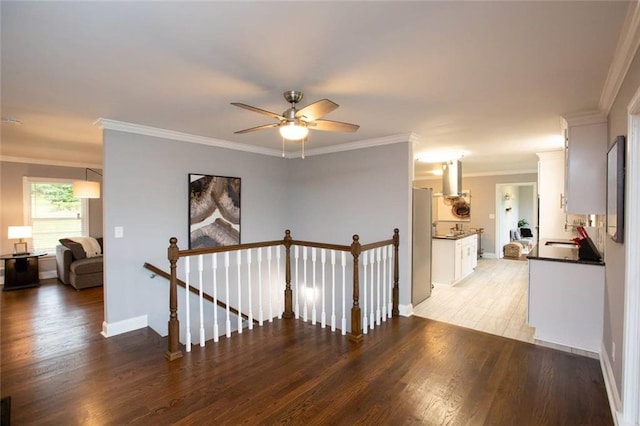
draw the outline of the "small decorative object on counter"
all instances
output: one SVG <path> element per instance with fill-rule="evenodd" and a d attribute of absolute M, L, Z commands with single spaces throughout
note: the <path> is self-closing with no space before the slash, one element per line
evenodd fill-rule
<path fill-rule="evenodd" d="M 598 250 L 586 231 L 582 226 L 575 227 L 580 235 L 580 238 L 576 237 L 574 241 L 579 247 L 578 255 L 580 260 L 586 260 L 601 261 L 602 258 Z"/>

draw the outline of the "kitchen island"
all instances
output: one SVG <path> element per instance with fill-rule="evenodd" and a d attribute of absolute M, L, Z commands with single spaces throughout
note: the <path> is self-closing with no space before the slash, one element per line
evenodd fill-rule
<path fill-rule="evenodd" d="M 536 329 L 534 337 L 538 343 L 549 344 L 558 348 L 597 358 L 601 348 L 603 328 L 604 293 L 604 262 L 579 259 L 577 247 L 569 240 L 541 240 L 528 255 L 529 265 L 528 309 L 528 324 Z"/>
<path fill-rule="evenodd" d="M 472 273 L 477 265 L 477 232 L 461 232 L 456 234 L 434 235 L 432 243 L 432 284 L 454 285 Z"/>

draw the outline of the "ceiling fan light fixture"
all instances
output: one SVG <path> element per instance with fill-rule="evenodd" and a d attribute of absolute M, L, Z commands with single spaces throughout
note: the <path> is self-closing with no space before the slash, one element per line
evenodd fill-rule
<path fill-rule="evenodd" d="M 308 134 L 308 128 L 304 125 L 299 122 L 292 121 L 281 124 L 279 128 L 280 135 L 284 138 L 288 140 L 300 140 L 305 138 Z"/>

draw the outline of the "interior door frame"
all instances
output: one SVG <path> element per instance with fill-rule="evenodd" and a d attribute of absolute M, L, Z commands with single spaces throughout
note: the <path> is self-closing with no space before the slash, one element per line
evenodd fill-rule
<path fill-rule="evenodd" d="M 640 331 L 640 204 L 637 197 L 640 192 L 640 88 L 638 88 L 628 107 L 628 130 L 626 160 L 626 179 L 627 185 L 625 197 L 625 215 L 626 219 L 624 240 L 625 248 L 625 291 L 624 350 L 622 382 L 622 403 L 621 424 L 631 424 L 635 425 L 640 423 L 640 342 L 638 338 Z"/>
<path fill-rule="evenodd" d="M 537 237 L 538 215 L 538 199 L 537 182 L 516 182 L 512 183 L 497 183 L 495 193 L 495 231 L 494 233 L 495 255 L 498 260 L 503 257 L 500 235 L 501 228 L 500 227 L 501 223 L 502 193 L 501 188 L 508 186 L 516 186 L 518 187 L 531 186 L 533 189 L 532 193 L 533 217 L 536 223 L 530 224 Z"/>

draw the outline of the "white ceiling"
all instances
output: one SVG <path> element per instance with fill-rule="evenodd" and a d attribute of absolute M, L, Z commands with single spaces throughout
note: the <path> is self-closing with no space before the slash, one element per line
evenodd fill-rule
<path fill-rule="evenodd" d="M 305 93 L 301 106 L 326 97 L 342 106 L 323 118 L 360 124 L 358 133 L 310 132 L 307 150 L 413 132 L 420 138 L 415 152 L 442 147 L 468 151 L 462 162 L 466 173 L 536 169 L 536 152 L 558 147 L 561 114 L 597 109 L 629 3 L 622 1 L 442 2 L 54 2 L 1 1 L 2 116 L 22 120 L 21 126 L 2 123 L 2 157 L 77 163 L 101 163 L 101 132 L 93 123 L 99 117 L 279 150 L 282 142 L 275 129 L 235 136 L 234 131 L 272 122 L 271 118 L 231 106 L 229 102 L 241 102 L 280 113 L 289 107 L 281 95 L 285 90 L 298 89 Z M 420 166 L 418 176 L 432 166 Z M 299 150 L 291 142 L 286 149 Z"/>

